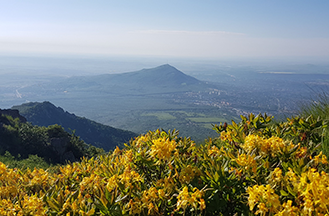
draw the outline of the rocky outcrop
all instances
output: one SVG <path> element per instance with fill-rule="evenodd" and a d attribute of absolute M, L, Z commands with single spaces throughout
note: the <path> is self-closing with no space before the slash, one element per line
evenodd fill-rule
<path fill-rule="evenodd" d="M 7 115 L 12 116 L 15 120 L 15 118 L 19 118 L 19 120 L 23 123 L 27 122 L 26 118 L 20 115 L 18 110 L 14 109 L 0 109 L 0 115 Z"/>

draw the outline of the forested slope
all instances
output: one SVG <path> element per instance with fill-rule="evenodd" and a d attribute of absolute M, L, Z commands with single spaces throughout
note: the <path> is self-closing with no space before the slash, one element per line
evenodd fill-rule
<path fill-rule="evenodd" d="M 0 114 L 0 155 L 5 155 L 7 152 L 19 159 L 27 158 L 31 155 L 36 155 L 44 159 L 46 162 L 54 164 L 78 161 L 84 156 L 91 157 L 105 151 L 103 150 L 87 144 L 75 135 L 67 132 L 60 125 L 53 125 L 46 127 L 34 126 L 30 123 L 21 121 L 18 117 L 14 119 L 11 115 Z"/>
<path fill-rule="evenodd" d="M 97 147 L 102 148 L 106 151 L 113 150 L 117 146 L 121 146 L 137 135 L 132 132 L 115 128 L 95 122 L 85 118 L 77 116 L 66 111 L 61 108 L 56 106 L 49 102 L 44 102 L 40 103 L 37 102 L 33 103 L 27 103 L 17 106 L 11 108 L 19 110 L 21 115 L 22 115 L 30 122 L 34 125 L 43 126 L 48 126 L 56 124 L 61 125 L 65 130 L 69 132 L 74 130 L 76 135 L 82 137 L 80 138 L 87 143 Z"/>

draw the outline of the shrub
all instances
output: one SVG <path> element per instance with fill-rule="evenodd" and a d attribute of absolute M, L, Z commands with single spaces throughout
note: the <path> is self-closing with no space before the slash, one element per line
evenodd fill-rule
<path fill-rule="evenodd" d="M 179 137 L 177 131 L 151 131 L 132 140 L 122 149 L 117 148 L 113 152 L 59 167 L 57 172 L 51 172 L 41 169 L 27 170 L 11 169 L 0 163 L 0 214 L 47 215 L 323 215 L 329 212 L 329 179 L 327 158 L 318 148 L 322 145 L 323 135 L 320 131 L 327 125 L 320 119 L 299 117 L 289 118 L 286 122 L 271 124 L 271 117 L 261 115 L 255 116 L 251 114 L 238 123 L 214 125 L 215 130 L 221 135 L 217 138 L 207 140 L 204 145 L 198 146 L 190 139 Z"/>

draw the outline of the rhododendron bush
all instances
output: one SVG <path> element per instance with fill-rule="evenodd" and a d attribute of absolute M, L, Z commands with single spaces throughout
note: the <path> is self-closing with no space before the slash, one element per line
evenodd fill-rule
<path fill-rule="evenodd" d="M 109 154 L 82 160 L 82 162 L 70 164 L 61 167 L 55 172 L 40 169 L 28 170 L 10 169 L 0 162 L 0 215 L 322 215 L 329 214 L 329 179 L 327 158 L 321 151 L 321 145 L 323 141 L 327 123 L 320 119 L 295 117 L 279 123 L 271 123 L 272 117 L 250 114 L 238 123 L 214 125 L 214 129 L 220 134 L 217 139 L 209 139 L 203 144 L 197 147 L 191 139 L 179 137 L 177 131 L 167 131 L 157 130 L 140 136 L 131 141 L 122 149 L 117 148 Z"/>

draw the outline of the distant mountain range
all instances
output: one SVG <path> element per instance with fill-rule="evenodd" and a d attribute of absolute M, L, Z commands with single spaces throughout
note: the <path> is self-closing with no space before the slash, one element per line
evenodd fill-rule
<path fill-rule="evenodd" d="M 69 132 L 74 130 L 76 135 L 78 136 L 87 143 L 102 148 L 107 151 L 112 150 L 117 146 L 121 146 L 137 135 L 132 132 L 118 129 L 95 122 L 85 118 L 79 117 L 66 111 L 61 108 L 56 106 L 49 102 L 44 102 L 40 103 L 36 102 L 34 103 L 27 103 L 17 106 L 11 108 L 14 109 L 19 110 L 20 114 L 26 118 L 28 122 L 30 122 L 34 125 L 43 126 L 47 126 L 57 124 L 62 126 L 65 130 Z"/>
<path fill-rule="evenodd" d="M 20 98 L 20 104 L 31 101 L 36 102 L 48 101 L 78 116 L 82 116 L 105 125 L 131 131 L 138 134 L 145 133 L 150 130 L 154 130 L 160 128 L 167 130 L 174 129 L 180 130 L 182 136 L 189 136 L 203 140 L 209 136 L 213 136 L 215 132 L 211 128 L 211 123 L 218 123 L 218 118 L 210 119 L 212 117 L 220 117 L 223 112 L 217 108 L 208 106 L 208 103 L 204 103 L 202 94 L 209 98 L 209 88 L 217 88 L 211 84 L 199 80 L 182 72 L 171 65 L 166 64 L 153 68 L 144 69 L 137 71 L 118 74 L 107 74 L 88 76 L 59 77 L 32 85 L 21 87 L 15 91 Z M 75 125 L 65 125 L 62 119 L 60 123 L 58 119 L 52 116 L 52 121 L 45 119 L 49 113 L 45 113 L 37 119 L 31 119 L 38 112 L 32 111 L 33 115 L 27 113 L 19 107 L 14 108 L 20 110 L 22 115 L 36 124 L 60 124 L 65 128 L 75 129 L 77 134 L 86 142 L 105 149 L 110 149 L 113 145 L 107 147 L 92 139 L 90 135 L 88 139 L 82 136 L 91 133 L 87 131 L 80 132 L 77 127 L 81 125 L 81 120 Z M 35 104 L 30 104 L 28 107 L 36 109 Z M 225 111 L 226 117 L 231 115 Z M 109 141 L 103 140 L 102 143 Z M 49 106 L 46 110 L 50 110 Z"/>
<path fill-rule="evenodd" d="M 58 82 L 51 82 L 44 85 L 37 85 L 22 89 L 40 93 L 45 93 L 48 95 L 53 96 L 56 92 L 57 96 L 62 94 L 68 96 L 87 91 L 89 94 L 95 91 L 102 95 L 106 94 L 133 95 L 162 93 L 192 90 L 196 88 L 205 86 L 203 82 L 180 71 L 170 65 L 166 64 L 155 68 L 147 69 L 143 69 L 139 71 L 116 74 L 105 74 L 93 76 L 76 76 L 65 79 Z"/>

